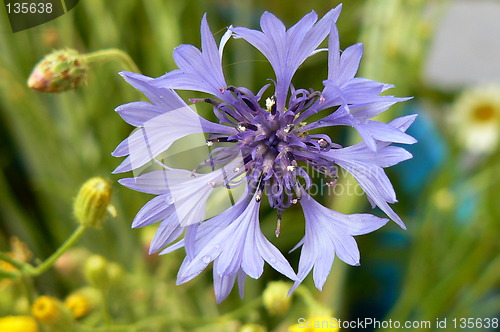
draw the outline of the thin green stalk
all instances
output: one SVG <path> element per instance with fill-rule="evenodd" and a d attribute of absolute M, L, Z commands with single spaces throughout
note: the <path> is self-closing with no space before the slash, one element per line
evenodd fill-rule
<path fill-rule="evenodd" d="M 125 52 L 119 49 L 111 48 L 113 49 L 106 49 L 97 51 L 90 53 L 84 55 L 85 59 L 88 64 L 94 63 L 105 62 L 111 60 L 116 60 L 120 62 L 125 66 L 127 70 L 138 73 L 140 73 L 140 70 L 130 56 Z"/>
<path fill-rule="evenodd" d="M 19 274 L 18 273 L 6 271 L 2 269 L 0 269 L 0 279 L 2 278 L 15 279 L 19 278 Z"/>
<path fill-rule="evenodd" d="M 4 261 L 10 264 L 19 270 L 23 270 L 25 268 L 25 264 L 22 263 L 14 259 L 3 252 L 0 252 L 0 260 Z"/>
<path fill-rule="evenodd" d="M 37 276 L 43 273 L 47 270 L 70 248 L 80 239 L 87 229 L 87 227 L 83 225 L 80 225 L 63 244 L 48 258 L 38 266 L 28 271 L 29 275 L 33 276 Z"/>
<path fill-rule="evenodd" d="M 33 303 L 34 303 L 35 295 L 35 290 L 33 285 L 32 280 L 28 275 L 24 274 L 21 275 L 21 280 L 24 287 L 25 293 L 26 291 L 26 296 L 30 305 L 30 308 Z"/>

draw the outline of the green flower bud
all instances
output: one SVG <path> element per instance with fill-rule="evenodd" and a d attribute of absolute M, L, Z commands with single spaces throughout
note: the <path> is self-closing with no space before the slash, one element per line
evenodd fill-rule
<path fill-rule="evenodd" d="M 103 257 L 99 255 L 91 255 L 87 260 L 84 267 L 84 273 L 90 285 L 98 289 L 107 289 L 110 285 L 110 277 L 108 269 L 108 261 Z"/>
<path fill-rule="evenodd" d="M 270 314 L 281 315 L 287 312 L 290 306 L 291 302 L 291 298 L 287 295 L 290 288 L 290 284 L 282 281 L 278 281 L 274 282 L 270 282 L 267 286 L 263 293 L 263 300 L 264 306 Z"/>
<path fill-rule="evenodd" d="M 111 195 L 111 186 L 109 182 L 100 177 L 94 177 L 85 182 L 81 188 L 74 202 L 74 215 L 81 224 L 86 226 L 99 227 L 106 216 Z"/>
<path fill-rule="evenodd" d="M 65 50 L 57 50 L 45 56 L 34 68 L 28 80 L 28 86 L 32 89 L 41 92 L 46 92 L 50 93 L 66 91 L 71 89 L 75 89 L 84 84 L 88 69 L 84 58 L 78 51 L 71 49 Z"/>

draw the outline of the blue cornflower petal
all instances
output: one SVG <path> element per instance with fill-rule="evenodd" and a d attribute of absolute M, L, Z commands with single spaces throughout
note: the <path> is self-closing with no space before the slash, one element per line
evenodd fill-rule
<path fill-rule="evenodd" d="M 233 275 L 241 269 L 246 274 L 253 278 L 258 278 L 262 274 L 264 260 L 279 272 L 293 280 L 297 278 L 292 268 L 282 254 L 265 238 L 260 229 L 258 215 L 260 204 L 254 197 L 247 205 L 248 197 L 227 210 L 241 211 L 239 215 L 222 229 L 218 222 L 220 218 L 215 217 L 207 221 L 200 226 L 200 232 L 203 227 L 217 230 L 210 232 L 213 236 L 209 237 L 205 234 L 202 238 L 209 239 L 204 245 L 196 248 L 196 254 L 193 259 L 189 261 L 185 267 L 179 271 L 178 281 L 185 282 L 195 277 L 213 261 L 218 260 L 214 268 L 219 276 L 226 276 Z M 245 206 L 242 212 L 241 205 Z"/>
<path fill-rule="evenodd" d="M 308 14 L 295 25 L 287 31 L 285 26 L 277 17 L 270 13 L 266 12 L 262 15 L 260 24 L 263 32 L 240 27 L 236 27 L 232 29 L 236 36 L 243 38 L 259 50 L 269 61 L 276 74 L 276 102 L 278 110 L 284 108 L 287 95 L 291 82 L 292 77 L 298 68 L 316 49 L 319 45 L 327 36 L 331 25 L 338 19 L 342 7 L 340 5 L 329 11 L 320 21 L 315 24 L 317 17 L 316 13 L 312 12 Z"/>
<path fill-rule="evenodd" d="M 202 51 L 191 45 L 181 45 L 174 50 L 174 59 L 179 68 L 155 80 L 153 85 L 158 87 L 175 89 L 201 91 L 223 98 L 224 89 L 227 87 L 222 70 L 222 50 L 231 32 L 229 31 L 223 36 L 220 51 L 217 46 L 208 25 L 206 14 L 203 17 L 201 26 L 202 46 Z"/>
<path fill-rule="evenodd" d="M 112 156 L 129 156 L 122 164 L 115 169 L 115 173 L 126 172 L 144 165 L 166 150 L 177 140 L 190 134 L 210 132 L 208 133 L 232 134 L 237 133 L 235 129 L 230 127 L 210 122 L 197 114 L 190 107 L 186 106 L 168 111 L 144 123 L 143 127 L 134 132 L 115 149 Z M 168 130 L 164 127 L 168 124 Z"/>
<path fill-rule="evenodd" d="M 314 267 L 313 276 L 316 287 L 321 290 L 326 280 L 331 268 L 335 255 L 345 262 L 351 265 L 359 265 L 359 251 L 353 236 L 361 235 L 369 233 L 381 227 L 387 223 L 388 219 L 379 218 L 375 216 L 367 214 L 356 214 L 346 215 L 327 208 L 317 202 L 304 191 L 301 204 L 306 220 L 306 226 L 305 235 L 300 243 L 302 247 L 299 265 L 298 278 L 290 292 L 296 289 Z"/>
<path fill-rule="evenodd" d="M 166 110 L 176 109 L 184 107 L 186 105 L 184 101 L 178 96 L 178 94 L 171 90 L 158 88 L 152 85 L 154 79 L 150 77 L 136 73 L 128 72 L 124 71 L 119 73 L 127 82 L 135 88 L 144 93 L 147 98 L 155 105 L 163 108 Z"/>

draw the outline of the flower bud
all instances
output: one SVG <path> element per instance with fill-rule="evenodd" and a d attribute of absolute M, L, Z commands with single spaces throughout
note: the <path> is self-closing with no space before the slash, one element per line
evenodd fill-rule
<path fill-rule="evenodd" d="M 72 318 L 70 313 L 68 309 L 64 306 L 62 302 L 57 299 L 53 297 L 47 296 L 41 296 L 35 300 L 31 308 L 32 314 L 40 323 L 50 328 L 51 331 L 65 331 L 70 330 L 70 326 L 72 325 Z"/>
<path fill-rule="evenodd" d="M 84 273 L 90 285 L 98 289 L 106 289 L 110 284 L 110 278 L 108 270 L 108 261 L 103 257 L 99 255 L 91 255 L 87 260 L 84 267 Z"/>
<path fill-rule="evenodd" d="M 9 316 L 0 318 L 0 331 L 5 332 L 38 332 L 39 330 L 36 321 L 33 317 L 27 316 Z"/>
<path fill-rule="evenodd" d="M 57 50 L 45 56 L 34 68 L 28 80 L 28 86 L 32 89 L 41 92 L 60 92 L 78 88 L 85 80 L 87 73 L 87 66 L 85 61 L 78 51 L 70 49 L 64 50 Z"/>
<path fill-rule="evenodd" d="M 100 226 L 107 213 L 107 210 L 111 195 L 111 186 L 109 182 L 100 177 L 94 177 L 85 182 L 81 188 L 74 202 L 74 214 L 76 218 L 82 225 L 96 227 Z"/>
<path fill-rule="evenodd" d="M 65 299 L 64 304 L 70 311 L 75 319 L 81 318 L 87 315 L 99 305 L 100 299 L 100 295 L 98 290 L 94 288 L 90 287 L 86 287 L 78 290 L 72 293 Z"/>
<path fill-rule="evenodd" d="M 290 306 L 291 302 L 291 297 L 288 296 L 288 292 L 291 286 L 287 283 L 282 281 L 277 281 L 275 282 L 270 282 L 267 286 L 263 293 L 263 300 L 264 306 L 270 314 L 281 315 L 287 312 Z"/>

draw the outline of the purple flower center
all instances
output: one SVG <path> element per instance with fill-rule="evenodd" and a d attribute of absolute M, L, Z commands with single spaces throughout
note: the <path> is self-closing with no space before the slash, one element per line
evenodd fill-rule
<path fill-rule="evenodd" d="M 237 174 L 246 174 L 249 184 L 255 186 L 259 191 L 256 197 L 260 200 L 264 194 L 268 196 L 271 207 L 282 210 L 299 201 L 302 196 L 301 185 L 308 189 L 311 184 L 311 179 L 306 170 L 306 166 L 335 179 L 335 170 L 330 160 L 321 158 L 318 152 L 327 151 L 338 145 L 332 143 L 328 135 L 310 135 L 301 129 L 305 124 L 299 120 L 300 114 L 317 104 L 324 102 L 320 92 L 301 89 L 293 91 L 288 104 L 288 108 L 283 110 L 277 110 L 274 96 L 267 99 L 265 109 L 260 106 L 259 101 L 261 97 L 253 95 L 249 90 L 242 88 L 229 87 L 223 92 L 231 94 L 223 104 L 213 99 L 193 100 L 206 102 L 214 105 L 214 111 L 221 123 L 227 124 L 237 129 L 238 133 L 231 136 L 220 136 L 212 137 L 207 140 L 207 145 L 211 146 L 215 143 L 222 143 L 233 142 L 237 144 L 230 146 L 217 146 L 212 152 L 209 160 L 202 163 L 199 167 L 210 165 L 222 165 L 228 160 L 240 154 L 243 159 L 244 169 L 234 169 Z"/>

